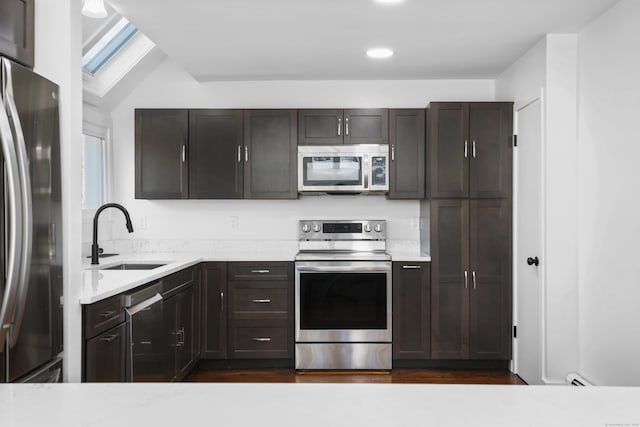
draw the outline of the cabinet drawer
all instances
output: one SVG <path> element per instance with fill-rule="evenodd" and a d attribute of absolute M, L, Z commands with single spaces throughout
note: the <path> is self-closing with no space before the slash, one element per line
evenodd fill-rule
<path fill-rule="evenodd" d="M 289 358 L 293 357 L 293 337 L 291 334 L 291 329 L 285 320 L 279 321 L 243 320 L 239 321 L 231 322 L 229 332 L 230 357 L 236 359 L 259 358 L 269 359 L 282 358 Z"/>
<path fill-rule="evenodd" d="M 196 277 L 195 276 L 197 268 L 189 268 L 177 272 L 166 277 L 161 280 L 162 284 L 162 293 L 163 297 L 166 297 L 172 295 L 181 291 L 181 290 L 194 283 Z"/>
<path fill-rule="evenodd" d="M 271 282 L 267 283 L 236 282 L 229 285 L 229 310 L 231 318 L 254 318 L 258 317 L 281 318 L 287 318 L 289 310 L 289 287 L 286 282 L 276 287 L 276 283 Z"/>
<path fill-rule="evenodd" d="M 253 281 L 268 280 L 293 280 L 293 263 L 289 262 L 269 262 L 265 263 L 239 262 L 233 262 L 228 264 L 228 281 L 249 280 Z"/>
<path fill-rule="evenodd" d="M 85 338 L 91 338 L 117 325 L 125 320 L 125 314 L 123 308 L 123 295 L 117 295 L 84 307 L 84 322 Z"/>

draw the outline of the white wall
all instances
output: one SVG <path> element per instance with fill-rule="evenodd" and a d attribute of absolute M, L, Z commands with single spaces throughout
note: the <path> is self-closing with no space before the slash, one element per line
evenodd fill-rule
<path fill-rule="evenodd" d="M 60 112 L 62 178 L 63 239 L 64 261 L 63 268 L 64 282 L 64 346 L 65 356 L 63 369 L 65 381 L 79 382 L 81 371 L 81 312 L 79 303 L 79 284 L 81 280 L 81 267 L 80 262 L 81 236 L 79 225 L 81 221 L 81 141 L 82 119 L 81 42 L 81 0 L 61 0 L 53 2 L 49 0 L 35 0 L 35 71 L 60 85 L 59 99 Z"/>
<path fill-rule="evenodd" d="M 543 294 L 542 332 L 545 352 L 543 356 L 543 380 L 547 383 L 563 383 L 566 374 L 576 370 L 578 365 L 578 293 L 577 264 L 577 197 L 575 189 L 577 185 L 576 83 L 576 63 L 577 41 L 575 35 L 548 35 L 496 79 L 496 99 L 514 100 L 516 110 L 539 97 L 543 97 L 543 148 L 542 167 L 543 183 L 543 252 L 541 256 L 544 274 L 542 281 Z"/>
<path fill-rule="evenodd" d="M 129 242 L 129 250 L 162 250 L 171 246 L 186 249 L 191 247 L 212 249 L 212 239 L 230 245 L 250 239 L 258 239 L 268 246 L 269 242 L 279 242 L 290 251 L 295 251 L 296 221 L 303 218 L 381 218 L 389 220 L 389 240 L 419 247 L 418 221 L 419 213 L 419 201 L 389 201 L 381 196 L 306 196 L 293 201 L 241 200 L 205 200 L 151 201 L 134 199 L 134 108 L 247 108 L 424 107 L 430 100 L 494 100 L 494 85 L 492 80 L 382 81 L 282 81 L 198 83 L 170 60 L 166 60 L 112 111 L 114 130 L 114 154 L 113 201 L 121 203 L 128 208 L 133 218 L 135 233 L 128 235 L 116 212 L 114 218 L 113 237 Z"/>
<path fill-rule="evenodd" d="M 637 128 L 640 115 L 640 24 L 640 2 L 633 0 L 622 0 L 617 5 L 593 22 L 579 33 L 579 132 L 580 142 L 578 154 L 579 213 L 580 341 L 580 371 L 586 378 L 599 385 L 640 385 L 640 252 L 638 242 L 640 235 L 640 200 L 637 189 L 640 178 L 640 142 Z"/>

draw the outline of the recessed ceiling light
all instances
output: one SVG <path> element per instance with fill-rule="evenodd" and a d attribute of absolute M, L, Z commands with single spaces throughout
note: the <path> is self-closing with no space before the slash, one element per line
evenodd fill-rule
<path fill-rule="evenodd" d="M 378 3 L 385 4 L 396 4 L 404 2 L 404 0 L 374 0 Z"/>
<path fill-rule="evenodd" d="M 383 59 L 388 58 L 394 55 L 394 51 L 388 48 L 373 48 L 366 51 L 366 55 L 371 58 L 379 59 Z"/>

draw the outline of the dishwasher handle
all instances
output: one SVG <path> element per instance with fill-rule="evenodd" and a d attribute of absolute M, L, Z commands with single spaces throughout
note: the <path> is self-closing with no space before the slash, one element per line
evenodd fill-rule
<path fill-rule="evenodd" d="M 160 293 L 156 293 L 154 296 L 131 307 L 124 307 L 125 311 L 127 312 L 129 316 L 133 316 L 138 313 L 161 301 L 163 299 Z"/>

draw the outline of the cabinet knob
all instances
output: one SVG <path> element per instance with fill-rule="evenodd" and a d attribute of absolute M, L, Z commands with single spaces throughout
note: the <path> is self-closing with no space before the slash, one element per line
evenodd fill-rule
<path fill-rule="evenodd" d="M 528 265 L 533 265 L 538 266 L 539 264 L 539 259 L 536 255 L 536 257 L 528 257 L 526 262 L 527 262 Z"/>

